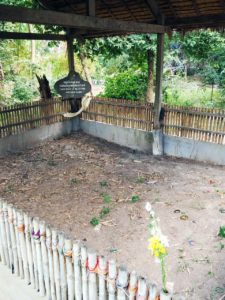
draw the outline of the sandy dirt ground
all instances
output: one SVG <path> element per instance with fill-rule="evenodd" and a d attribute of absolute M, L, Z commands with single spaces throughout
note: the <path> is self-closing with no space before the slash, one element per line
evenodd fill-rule
<path fill-rule="evenodd" d="M 159 218 L 163 233 L 168 236 L 170 243 L 166 260 L 168 276 L 168 281 L 174 282 L 176 291 L 190 299 L 219 299 L 225 292 L 225 241 L 217 236 L 219 227 L 225 225 L 225 168 L 186 160 L 167 158 L 157 158 L 152 156 L 130 151 L 83 134 L 78 133 L 59 140 L 46 142 L 32 149 L 0 159 L 1 168 L 0 177 L 0 194 L 3 198 L 28 212 L 33 216 L 37 216 L 61 230 L 73 238 L 81 240 L 89 246 L 96 249 L 98 253 L 117 259 L 118 263 L 127 266 L 129 271 L 135 270 L 141 275 L 146 276 L 152 281 L 161 282 L 159 265 L 156 263 L 147 249 L 148 229 L 148 215 L 144 208 L 146 201 L 150 201 Z M 89 223 L 94 217 L 99 218 L 100 212 L 105 216 L 100 220 L 103 224 L 96 229 Z M 109 213 L 104 215 L 104 207 L 109 209 Z M 132 197 L 138 201 L 133 204 Z"/>

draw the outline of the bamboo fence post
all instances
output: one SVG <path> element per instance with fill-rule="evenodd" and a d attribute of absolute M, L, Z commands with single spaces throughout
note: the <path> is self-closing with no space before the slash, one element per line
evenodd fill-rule
<path fill-rule="evenodd" d="M 72 242 L 70 239 L 66 238 L 65 241 L 64 249 L 64 253 L 66 261 L 66 273 L 67 277 L 68 293 L 68 300 L 74 300 L 75 293 L 74 288 L 74 273 L 72 261 L 72 253 L 73 255 L 72 246 Z"/>
<path fill-rule="evenodd" d="M 106 290 L 106 278 L 108 271 L 108 265 L 107 261 L 104 256 L 100 256 L 99 259 L 99 266 L 98 270 L 99 280 L 99 300 L 105 300 L 107 299 Z"/>
<path fill-rule="evenodd" d="M 31 235 L 31 248 L 33 261 L 34 277 L 34 287 L 39 293 L 39 286 L 38 271 L 37 260 L 36 245 L 35 241 L 33 237 L 33 230 L 34 232 L 33 225 L 33 218 L 31 217 L 29 217 L 29 223 Z"/>
<path fill-rule="evenodd" d="M 49 270 L 50 284 L 51 296 L 51 300 L 56 300 L 55 284 L 54 279 L 54 274 L 53 261 L 52 244 L 52 237 L 51 230 L 49 225 L 47 225 L 46 228 L 46 244 L 48 255 Z"/>
<path fill-rule="evenodd" d="M 52 230 L 52 241 L 53 259 L 54 277 L 55 284 L 56 290 L 56 299 L 59 300 L 61 299 L 60 282 L 60 273 L 59 260 L 57 247 L 58 245 L 58 237 L 57 232 L 56 230 Z"/>
<path fill-rule="evenodd" d="M 93 250 L 89 250 L 88 253 L 88 285 L 89 299 L 93 300 L 97 300 L 97 278 L 96 273 L 98 269 L 98 260 L 96 252 Z"/>
<path fill-rule="evenodd" d="M 148 300 L 153 300 L 157 299 L 158 293 L 157 285 L 155 284 L 150 284 L 149 293 L 149 295 Z"/>
<path fill-rule="evenodd" d="M 130 275 L 129 286 L 129 300 L 135 300 L 136 298 L 137 291 L 138 287 L 138 284 L 137 275 L 135 271 L 133 271 L 133 273 L 132 271 Z"/>
<path fill-rule="evenodd" d="M 19 270 L 19 274 L 22 279 L 24 278 L 24 272 L 22 258 L 20 245 L 20 241 L 18 228 L 18 224 L 17 211 L 15 207 L 13 207 L 13 216 L 15 232 L 16 240 L 17 249 L 18 261 Z"/>
<path fill-rule="evenodd" d="M 20 209 L 18 212 L 17 210 L 17 228 L 19 235 L 19 240 L 21 252 L 22 262 L 23 263 L 24 277 L 27 284 L 30 284 L 29 267 L 28 265 L 27 252 L 25 238 L 25 229 L 24 222 L 23 213 Z"/>
<path fill-rule="evenodd" d="M 115 300 L 116 298 L 115 294 L 116 292 L 116 285 L 117 269 L 115 260 L 109 260 L 108 273 L 107 284 L 109 300 Z"/>
<path fill-rule="evenodd" d="M 75 292 L 75 299 L 78 300 L 82 300 L 82 290 L 81 273 L 81 268 L 80 251 L 80 246 L 78 242 L 77 242 L 73 244 L 73 252 L 74 268 Z M 86 261 L 85 262 L 86 264 Z"/>
<path fill-rule="evenodd" d="M 3 216 L 5 225 L 6 237 L 7 241 L 7 245 L 9 257 L 9 266 L 12 273 L 13 273 L 14 268 L 13 263 L 13 259 L 12 246 L 10 234 L 10 231 L 8 219 L 8 210 L 7 203 L 5 202 L 3 202 L 3 208 L 2 206 L 3 212 Z"/>
<path fill-rule="evenodd" d="M 17 254 L 17 250 L 16 239 L 15 230 L 13 222 L 13 206 L 14 205 L 10 204 L 8 206 L 8 219 L 10 230 L 11 241 L 12 245 L 13 261 L 14 272 L 18 277 L 19 275 L 18 258 Z"/>
<path fill-rule="evenodd" d="M 116 282 L 117 292 L 117 300 L 126 300 L 127 293 L 128 279 L 128 273 L 125 267 L 119 267 L 118 273 L 117 284 Z"/>
<path fill-rule="evenodd" d="M 88 300 L 88 286 L 87 269 L 87 250 L 85 246 L 81 246 L 81 256 L 82 272 L 82 288 L 83 300 Z"/>
<path fill-rule="evenodd" d="M 67 290 L 66 273 L 66 269 L 64 255 L 63 251 L 64 245 L 64 241 L 65 239 L 64 234 L 63 232 L 59 232 L 58 235 L 58 252 L 59 258 L 60 276 L 61 296 L 61 298 L 62 300 L 66 300 L 67 296 Z"/>
<path fill-rule="evenodd" d="M 31 238 L 30 221 L 29 215 L 25 213 L 24 216 L 25 234 L 26 243 L 27 253 L 27 257 L 29 269 L 30 279 L 31 285 L 34 289 L 35 287 L 34 268 L 33 265 L 33 257 L 32 253 Z"/>
<path fill-rule="evenodd" d="M 148 290 L 145 278 L 141 277 L 140 276 L 138 280 L 138 284 L 137 299 L 139 299 L 146 300 L 148 296 Z"/>
<path fill-rule="evenodd" d="M 35 244 L 36 254 L 37 267 L 38 273 L 39 291 L 41 296 L 43 297 L 45 294 L 44 278 L 43 271 L 42 255 L 41 250 L 40 233 L 39 224 L 39 220 L 38 218 L 34 218 L 33 221 L 33 229 L 32 236 L 34 240 Z"/>
<path fill-rule="evenodd" d="M 51 298 L 50 287 L 49 269 L 48 258 L 48 254 L 46 244 L 46 225 L 44 221 L 41 221 L 39 227 L 40 225 L 40 235 L 41 249 L 43 265 L 44 281 L 46 293 L 47 298 L 49 299 Z"/>
<path fill-rule="evenodd" d="M 7 263 L 6 255 L 5 250 L 5 243 L 3 229 L 3 215 L 2 206 L 2 202 L 0 199 L 0 248 L 1 260 L 4 265 L 8 264 Z"/>

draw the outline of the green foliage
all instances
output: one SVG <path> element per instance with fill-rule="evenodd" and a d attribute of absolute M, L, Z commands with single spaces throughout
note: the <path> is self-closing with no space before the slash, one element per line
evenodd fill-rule
<path fill-rule="evenodd" d="M 108 214 L 110 211 L 109 207 L 103 207 L 101 210 L 99 215 L 100 219 L 104 218 L 104 216 Z"/>
<path fill-rule="evenodd" d="M 111 198 L 108 194 L 102 193 L 101 192 L 102 199 L 103 197 L 103 202 L 107 204 L 109 204 L 111 202 Z"/>
<path fill-rule="evenodd" d="M 140 197 L 136 195 L 134 195 L 133 197 L 132 195 L 131 202 L 134 203 L 135 203 L 139 201 L 140 199 Z"/>
<path fill-rule="evenodd" d="M 108 187 L 108 182 L 106 181 L 101 181 L 100 184 L 101 187 Z"/>
<path fill-rule="evenodd" d="M 120 99 L 121 98 L 129 100 L 143 100 L 146 92 L 147 86 L 147 74 L 145 74 L 139 71 L 130 70 L 117 74 L 112 77 L 108 77 L 105 82 L 105 87 L 104 91 L 105 92 L 100 95 L 102 96 L 110 98 L 116 98 Z"/>
<path fill-rule="evenodd" d="M 99 225 L 100 222 L 98 218 L 94 217 L 93 217 L 90 222 L 90 224 L 94 227 L 98 225 Z"/>
<path fill-rule="evenodd" d="M 221 226 L 219 229 L 218 236 L 222 238 L 225 238 L 225 226 Z"/>

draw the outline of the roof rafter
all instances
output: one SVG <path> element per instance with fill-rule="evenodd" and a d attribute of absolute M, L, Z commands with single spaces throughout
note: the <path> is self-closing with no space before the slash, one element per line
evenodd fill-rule
<path fill-rule="evenodd" d="M 170 29 L 164 26 L 155 24 L 142 23 L 123 21 L 106 18 L 100 18 L 80 15 L 68 13 L 52 11 L 38 10 L 31 9 L 11 6 L 0 5 L 0 21 L 14 22 L 35 24 L 50 25 L 63 26 L 61 27 L 88 29 L 94 31 L 100 30 L 111 31 L 115 31 L 123 33 L 164 33 Z"/>
<path fill-rule="evenodd" d="M 159 7 L 157 2 L 155 1 L 157 0 L 145 0 L 146 3 L 150 9 L 155 18 L 156 18 L 157 22 L 161 23 L 163 18 L 164 18 L 164 17 Z"/>

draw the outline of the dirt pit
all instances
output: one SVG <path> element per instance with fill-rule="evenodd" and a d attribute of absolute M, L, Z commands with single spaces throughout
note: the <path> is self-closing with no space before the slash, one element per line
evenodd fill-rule
<path fill-rule="evenodd" d="M 168 236 L 170 244 L 166 260 L 168 277 L 168 282 L 174 282 L 175 290 L 189 299 L 219 299 L 225 292 L 225 241 L 217 236 L 219 228 L 225 224 L 225 168 L 196 162 L 169 158 L 158 158 L 143 154 L 130 151 L 83 134 L 79 133 L 58 140 L 46 142 L 33 149 L 29 149 L 21 153 L 1 158 L 0 191 L 3 198 L 28 212 L 33 216 L 38 216 L 75 239 L 83 240 L 87 245 L 95 249 L 101 254 L 117 259 L 118 263 L 127 266 L 129 271 L 136 270 L 140 275 L 147 276 L 151 281 L 155 281 L 160 285 L 160 266 L 156 263 L 147 249 L 148 229 L 148 215 L 144 208 L 146 201 L 150 202 L 161 221 L 161 228 L 164 234 Z M 89 222 L 95 223 L 97 219 L 102 222 L 97 231 Z M 101 213 L 102 219 L 98 218 Z"/>

